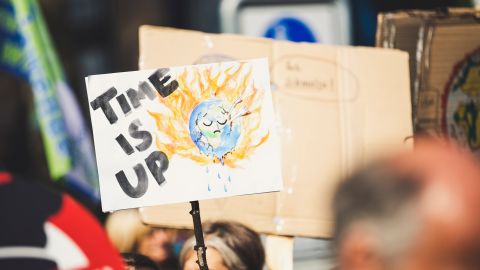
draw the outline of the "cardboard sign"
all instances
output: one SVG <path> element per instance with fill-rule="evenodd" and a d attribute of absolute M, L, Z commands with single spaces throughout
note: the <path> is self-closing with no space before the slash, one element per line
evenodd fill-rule
<path fill-rule="evenodd" d="M 220 35 L 158 27 L 144 26 L 140 29 L 140 69 L 147 69 L 159 66 L 167 66 L 206 62 L 216 59 L 244 59 L 269 56 L 272 91 L 281 144 L 282 162 L 283 190 L 277 193 L 243 196 L 201 202 L 202 220 L 228 219 L 242 222 L 261 232 L 271 234 L 316 237 L 330 237 L 332 232 L 331 199 L 339 180 L 360 166 L 386 152 L 401 148 L 409 148 L 406 138 L 412 135 L 412 130 L 407 53 L 397 50 L 295 43 L 231 35 Z M 151 225 L 183 228 L 192 226 L 189 203 L 142 208 L 140 212 L 144 221 Z"/>
<path fill-rule="evenodd" d="M 169 68 L 90 76 L 86 80 L 99 174 L 102 206 L 103 211 L 145 206 L 276 191 L 281 189 L 279 140 L 274 129 L 274 117 L 267 59 Z"/>
<path fill-rule="evenodd" d="M 480 100 L 477 93 L 480 89 L 480 10 L 464 8 L 450 8 L 445 11 L 429 11 L 411 10 L 380 14 L 377 33 L 377 46 L 396 48 L 407 51 L 410 55 L 410 61 L 413 116 L 416 132 L 436 137 L 447 137 L 470 149 L 475 155 L 480 156 L 480 116 Z"/>

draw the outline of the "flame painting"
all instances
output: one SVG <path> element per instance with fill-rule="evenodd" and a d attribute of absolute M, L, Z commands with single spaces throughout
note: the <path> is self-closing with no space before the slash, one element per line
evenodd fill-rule
<path fill-rule="evenodd" d="M 201 165 L 218 164 L 232 168 L 242 167 L 239 162 L 252 156 L 256 148 L 269 139 L 269 132 L 260 130 L 261 120 L 261 103 L 263 94 L 253 80 L 251 66 L 246 63 L 224 64 L 220 63 L 214 66 L 197 66 L 193 69 L 183 70 L 176 78 L 179 84 L 178 89 L 168 97 L 159 97 L 162 109 L 158 112 L 148 111 L 149 115 L 155 120 L 158 135 L 156 139 L 156 147 L 171 159 L 174 154 L 191 160 Z"/>
<path fill-rule="evenodd" d="M 149 70 L 93 75 L 86 78 L 88 98 L 95 144 L 103 211 L 168 204 L 278 191 L 282 188 L 280 139 L 276 131 L 276 120 L 270 83 L 268 58 L 259 58 L 247 60 L 173 67 L 164 66 Z"/>

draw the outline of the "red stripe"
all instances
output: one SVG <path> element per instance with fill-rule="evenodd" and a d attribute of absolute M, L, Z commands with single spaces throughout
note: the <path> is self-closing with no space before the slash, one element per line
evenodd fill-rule
<path fill-rule="evenodd" d="M 120 255 L 111 242 L 103 228 L 93 216 L 77 202 L 68 195 L 62 195 L 62 206 L 58 212 L 49 218 L 50 222 L 60 229 L 73 240 L 87 258 L 89 264 L 87 268 L 82 268 L 82 270 L 99 269 L 109 269 L 120 270 L 125 269 Z M 52 249 L 59 248 L 53 245 Z"/>
<path fill-rule="evenodd" d="M 4 172 L 0 172 L 0 184 L 6 184 L 11 182 L 11 175 L 8 173 Z"/>

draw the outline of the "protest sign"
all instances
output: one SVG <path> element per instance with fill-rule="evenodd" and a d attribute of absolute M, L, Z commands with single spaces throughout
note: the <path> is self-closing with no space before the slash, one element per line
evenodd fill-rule
<path fill-rule="evenodd" d="M 86 79 L 99 175 L 102 206 L 103 211 L 232 196 L 238 195 L 277 191 L 281 189 L 279 141 L 274 126 L 274 116 L 267 59 L 256 60 L 178 67 L 90 76 Z"/>
<path fill-rule="evenodd" d="M 468 148 L 476 155 L 480 157 L 480 136 L 476 135 L 480 132 L 479 120 L 480 102 L 477 94 L 480 87 L 480 23 L 479 18 L 480 10 L 465 8 L 449 8 L 445 10 L 428 11 L 420 10 L 412 10 L 392 12 L 380 14 L 377 32 L 377 46 L 400 49 L 408 52 L 410 56 L 409 64 L 410 68 L 413 115 L 415 132 L 435 137 L 447 137 Z"/>
<path fill-rule="evenodd" d="M 215 34 L 143 25 L 140 29 L 140 49 L 139 68 L 146 69 L 161 66 L 186 65 L 193 63 L 204 63 L 221 59 L 245 59 L 263 57 L 269 57 L 271 83 L 277 124 L 281 143 L 283 188 L 282 192 L 210 200 L 202 203 L 202 220 L 233 220 L 244 223 L 262 233 L 289 236 L 332 237 L 333 219 L 331 211 L 331 200 L 335 189 L 341 179 L 347 176 L 356 168 L 397 149 L 409 149 L 411 145 L 412 128 L 408 70 L 408 54 L 398 50 L 358 47 L 334 46 L 288 42 L 226 34 Z M 179 204 L 140 208 L 142 221 L 153 226 L 181 228 L 191 228 L 191 218 L 188 214 L 190 204 Z"/>

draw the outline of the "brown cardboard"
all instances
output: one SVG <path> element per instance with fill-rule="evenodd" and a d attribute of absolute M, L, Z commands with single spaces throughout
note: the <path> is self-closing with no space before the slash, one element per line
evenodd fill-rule
<path fill-rule="evenodd" d="M 469 131 L 476 131 L 476 127 L 471 129 L 458 127 L 454 130 L 448 126 L 458 124 L 446 121 L 449 116 L 450 120 L 462 101 L 449 99 L 450 83 L 462 62 L 480 47 L 480 11 L 471 9 L 451 9 L 443 11 L 404 11 L 392 13 L 380 14 L 377 35 L 377 46 L 402 49 L 410 53 L 412 101 L 416 110 L 414 117 L 415 127 L 418 132 L 425 132 L 434 136 L 447 136 L 458 139 L 473 150 L 477 150 L 480 146 L 480 136 L 468 135 Z M 477 145 L 473 145 L 469 140 L 474 140 Z M 480 91 L 480 80 L 477 87 Z M 458 133 L 466 132 L 466 136 Z M 477 105 L 476 98 L 472 98 Z M 447 106 L 451 106 L 450 112 Z"/>
<path fill-rule="evenodd" d="M 282 235 L 316 237 L 328 237 L 332 235 L 331 199 L 339 178 L 344 176 L 358 166 L 388 150 L 407 147 L 403 140 L 412 135 L 408 65 L 408 54 L 396 50 L 329 46 L 314 44 L 298 44 L 230 35 L 219 35 L 149 26 L 142 26 L 140 30 L 140 68 L 165 67 L 226 59 L 269 58 L 274 101 L 282 144 L 282 155 L 284 190 L 278 193 L 253 195 L 200 202 L 202 220 L 229 219 L 240 221 L 264 233 Z M 144 222 L 152 225 L 185 228 L 191 228 L 192 222 L 189 213 L 189 204 L 147 207 L 140 210 Z"/>

